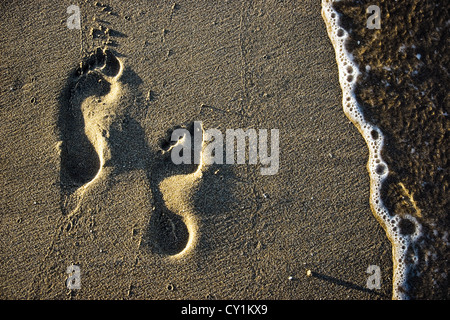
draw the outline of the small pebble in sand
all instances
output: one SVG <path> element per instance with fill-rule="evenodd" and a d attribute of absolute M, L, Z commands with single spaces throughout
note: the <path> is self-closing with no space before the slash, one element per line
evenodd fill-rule
<path fill-rule="evenodd" d="M 167 290 L 170 291 L 174 291 L 175 290 L 175 286 L 174 285 L 170 283 L 170 284 L 167 285 Z"/>

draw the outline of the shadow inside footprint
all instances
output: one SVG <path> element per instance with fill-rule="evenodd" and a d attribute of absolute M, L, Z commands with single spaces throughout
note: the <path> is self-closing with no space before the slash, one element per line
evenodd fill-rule
<path fill-rule="evenodd" d="M 152 193 L 154 204 L 154 211 L 152 215 L 144 238 L 144 242 L 153 252 L 163 255 L 174 255 L 183 251 L 187 246 L 191 236 L 187 224 L 183 215 L 188 214 L 192 214 L 189 204 L 184 207 L 187 211 L 175 212 L 171 211 L 167 206 L 167 196 L 173 198 L 177 198 L 177 194 L 188 197 L 196 192 L 194 185 L 188 185 L 188 190 L 183 190 L 181 181 L 179 179 L 193 175 L 195 171 L 199 168 L 199 164 L 194 164 L 195 152 L 201 152 L 201 150 L 195 150 L 191 147 L 191 163 L 175 165 L 172 161 L 170 151 L 177 141 L 171 141 L 171 137 L 173 130 L 181 128 L 187 130 L 193 137 L 194 133 L 194 126 L 192 122 L 181 126 L 177 126 L 167 131 L 165 137 L 158 141 L 159 149 L 156 155 L 151 155 L 152 163 L 147 176 L 152 187 Z M 161 182 L 173 178 L 173 189 L 169 192 L 174 194 L 163 194 L 161 187 Z M 177 199 L 182 203 L 183 199 Z"/>
<path fill-rule="evenodd" d="M 162 255 L 175 255 L 183 251 L 187 246 L 189 239 L 189 232 L 186 225 L 183 221 L 181 217 L 173 213 L 164 206 L 158 205 L 149 222 L 144 244 L 152 250 L 155 253 Z"/>
<path fill-rule="evenodd" d="M 115 175 L 125 172 L 137 169 L 144 169 L 151 187 L 150 190 L 152 196 L 154 209 L 153 209 L 141 244 L 154 253 L 163 256 L 170 256 L 178 254 L 186 248 L 190 236 L 189 231 L 182 217 L 176 213 L 168 209 L 162 193 L 159 187 L 161 181 L 170 176 L 184 174 L 193 172 L 191 165 L 187 165 L 190 169 L 185 168 L 185 166 L 175 166 L 171 161 L 170 156 L 158 154 L 152 151 L 146 142 L 145 132 L 139 123 L 134 119 L 126 115 L 119 124 L 117 123 L 112 126 L 109 134 L 110 149 L 112 155 L 111 160 L 104 166 L 111 166 Z"/>
<path fill-rule="evenodd" d="M 67 82 L 59 98 L 59 110 L 58 127 L 60 132 L 61 146 L 61 158 L 60 183 L 63 195 L 68 196 L 74 192 L 83 185 L 93 180 L 99 171 L 101 163 L 100 158 L 93 144 L 86 135 L 85 120 L 82 109 L 82 104 L 85 99 L 92 96 L 101 97 L 107 95 L 111 89 L 111 85 L 103 76 L 114 77 L 120 70 L 120 63 L 109 50 L 103 50 L 99 48 L 83 61 L 68 78 Z M 63 213 L 67 214 L 63 207 Z"/>
<path fill-rule="evenodd" d="M 95 92 L 104 92 L 107 88 L 100 87 L 98 90 L 91 85 L 96 83 L 94 76 L 90 76 L 86 79 L 82 79 L 79 83 L 73 83 L 74 79 L 70 79 L 66 88 L 63 92 L 60 99 L 60 110 L 58 124 L 60 131 L 62 143 L 61 156 L 61 166 L 60 175 L 62 186 L 76 188 L 92 180 L 100 169 L 100 160 L 93 145 L 89 140 L 85 133 L 85 124 L 80 104 L 73 104 L 73 94 L 81 93 L 83 88 L 88 88 L 88 93 Z"/>

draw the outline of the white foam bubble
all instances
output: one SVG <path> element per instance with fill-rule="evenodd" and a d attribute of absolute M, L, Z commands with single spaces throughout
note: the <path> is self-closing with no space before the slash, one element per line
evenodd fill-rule
<path fill-rule="evenodd" d="M 393 262 L 394 270 L 392 299 L 407 299 L 407 277 L 410 266 L 418 262 L 418 255 L 412 250 L 414 241 L 418 239 L 421 234 L 421 227 L 417 220 L 409 215 L 400 217 L 391 215 L 383 204 L 381 197 L 381 187 L 384 180 L 388 175 L 389 169 L 387 165 L 383 160 L 381 154 L 384 138 L 380 129 L 366 121 L 356 100 L 354 92 L 355 83 L 360 73 L 359 69 L 350 53 L 346 51 L 345 43 L 349 37 L 348 32 L 339 26 L 339 14 L 333 9 L 332 4 L 340 0 L 322 0 L 322 15 L 325 21 L 329 37 L 334 47 L 339 73 L 339 80 L 343 96 L 343 109 L 348 118 L 353 122 L 365 139 L 369 150 L 369 157 L 367 165 L 370 178 L 370 202 L 373 213 L 384 229 L 392 244 L 393 250 Z M 405 235 L 400 233 L 400 223 L 404 218 L 415 226 L 414 233 Z M 364 66 L 366 71 L 370 70 L 370 66 Z"/>

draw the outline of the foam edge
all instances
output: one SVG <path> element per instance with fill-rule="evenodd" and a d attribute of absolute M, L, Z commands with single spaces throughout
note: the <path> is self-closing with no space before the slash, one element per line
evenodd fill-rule
<path fill-rule="evenodd" d="M 356 81 L 360 72 L 351 55 L 345 48 L 345 43 L 349 36 L 346 30 L 339 26 L 339 14 L 333 8 L 333 3 L 341 0 L 322 0 L 322 16 L 326 24 L 328 35 L 334 47 L 339 73 L 339 80 L 343 97 L 343 111 L 358 129 L 366 141 L 369 151 L 369 158 L 367 164 L 367 168 L 370 178 L 370 204 L 372 212 L 385 231 L 392 245 L 393 265 L 393 286 L 392 299 L 408 299 L 408 276 L 410 268 L 419 261 L 417 253 L 412 250 L 414 242 L 418 240 L 421 234 L 421 226 L 415 217 L 407 215 L 401 217 L 390 214 L 381 199 L 381 187 L 383 182 L 388 175 L 389 171 L 387 164 L 383 161 L 381 154 L 384 138 L 380 129 L 366 121 L 356 100 L 354 92 Z M 399 223 L 402 219 L 406 219 L 415 225 L 415 233 L 406 235 L 401 234 Z"/>

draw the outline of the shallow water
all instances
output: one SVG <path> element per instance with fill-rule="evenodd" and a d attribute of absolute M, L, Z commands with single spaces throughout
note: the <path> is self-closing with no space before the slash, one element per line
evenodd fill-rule
<path fill-rule="evenodd" d="M 448 190 L 449 128 L 449 65 L 448 47 L 449 17 L 448 10 L 443 1 L 432 2 L 416 0 L 410 1 L 327 1 L 323 0 L 323 16 L 336 52 L 344 98 L 343 104 L 344 110 L 366 139 L 370 152 L 368 167 L 371 178 L 371 204 L 374 214 L 383 226 L 393 245 L 394 279 L 393 298 L 434 299 L 444 299 L 448 297 L 448 227 L 449 223 L 448 206 L 449 194 Z M 379 28 L 369 28 L 368 19 L 372 19 L 374 12 L 366 9 L 374 4 L 380 9 Z M 381 162 L 385 168 L 376 169 Z"/>

